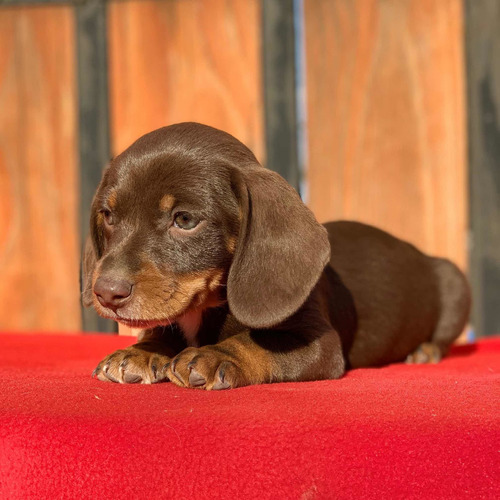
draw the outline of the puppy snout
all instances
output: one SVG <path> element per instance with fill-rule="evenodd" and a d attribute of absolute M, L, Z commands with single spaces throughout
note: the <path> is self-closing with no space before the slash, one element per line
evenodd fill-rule
<path fill-rule="evenodd" d="M 119 308 L 125 305 L 130 300 L 132 293 L 132 283 L 125 279 L 119 278 L 103 277 L 99 277 L 94 284 L 94 292 L 101 305 L 113 310 L 115 312 Z"/>

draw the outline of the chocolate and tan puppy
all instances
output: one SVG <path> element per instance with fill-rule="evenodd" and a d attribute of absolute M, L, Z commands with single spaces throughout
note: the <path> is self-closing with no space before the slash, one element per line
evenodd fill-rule
<path fill-rule="evenodd" d="M 112 161 L 104 173 L 92 205 L 91 230 L 84 257 L 84 300 L 87 306 L 93 304 L 99 315 L 142 330 L 137 344 L 108 355 L 93 372 L 100 380 L 124 383 L 151 383 L 169 380 L 181 386 L 214 389 L 234 388 L 251 384 L 340 378 L 348 368 L 380 365 L 400 361 L 419 362 L 438 361 L 463 328 L 469 315 L 470 297 L 467 281 L 457 267 L 447 260 L 426 256 L 413 246 L 378 229 L 359 223 L 343 221 L 320 225 L 295 192 L 279 175 L 261 166 L 248 148 L 227 133 L 197 123 L 185 123 L 162 128 L 143 136 Z"/>

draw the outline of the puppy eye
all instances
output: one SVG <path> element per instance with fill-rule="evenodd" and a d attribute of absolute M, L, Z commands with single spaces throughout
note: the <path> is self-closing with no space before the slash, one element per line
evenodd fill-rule
<path fill-rule="evenodd" d="M 102 212 L 106 224 L 109 225 L 113 225 L 114 223 L 114 219 L 113 215 L 111 211 L 107 209 L 105 209 L 101 210 L 101 214 Z"/>
<path fill-rule="evenodd" d="M 189 230 L 194 228 L 199 224 L 199 220 L 187 212 L 177 212 L 174 217 L 174 226 L 185 230 Z"/>

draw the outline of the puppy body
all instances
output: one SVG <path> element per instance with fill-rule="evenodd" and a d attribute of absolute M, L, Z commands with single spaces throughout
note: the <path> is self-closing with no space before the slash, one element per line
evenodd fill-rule
<path fill-rule="evenodd" d="M 219 389 L 262 383 L 338 378 L 350 367 L 373 366 L 405 360 L 416 362 L 437 361 L 463 329 L 470 309 L 469 289 L 463 274 L 449 261 L 426 256 L 411 245 L 368 225 L 344 221 L 319 225 L 290 186 L 279 175 L 260 166 L 251 152 L 232 136 L 203 125 L 188 123 L 162 128 L 141 138 L 112 162 L 104 174 L 92 205 L 91 236 L 87 243 L 84 262 L 85 287 L 84 298 L 87 305 L 93 304 L 101 315 L 143 330 L 137 344 L 106 357 L 95 370 L 96 377 L 105 381 L 150 383 L 169 379 L 180 386 Z"/>

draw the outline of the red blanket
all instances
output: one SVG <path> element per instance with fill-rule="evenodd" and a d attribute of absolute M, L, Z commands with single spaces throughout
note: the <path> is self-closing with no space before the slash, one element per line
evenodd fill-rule
<path fill-rule="evenodd" d="M 290 498 L 294 499 L 335 498 L 419 499 L 500 498 L 500 339 L 485 340 L 476 345 L 455 348 L 451 356 L 437 365 L 419 366 L 394 365 L 379 369 L 354 369 L 341 380 L 259 386 L 219 392 L 182 389 L 168 383 L 150 386 L 103 383 L 89 377 L 94 367 L 105 354 L 132 343 L 132 338 L 96 336 L 27 336 L 1 335 L 0 370 L 0 499 L 117 499 Z"/>

